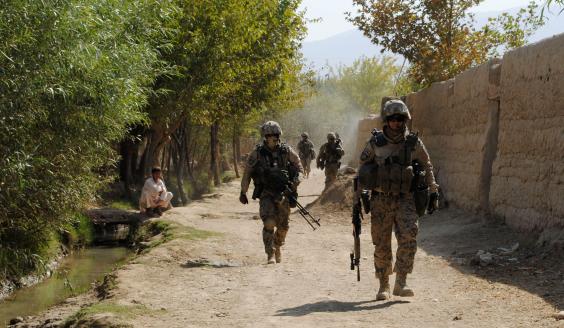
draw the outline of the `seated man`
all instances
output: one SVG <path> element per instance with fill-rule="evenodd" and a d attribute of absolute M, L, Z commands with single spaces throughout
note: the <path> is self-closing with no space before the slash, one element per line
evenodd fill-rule
<path fill-rule="evenodd" d="M 170 201 L 173 197 L 172 193 L 167 191 L 165 184 L 161 177 L 162 173 L 160 167 L 154 167 L 151 172 L 152 176 L 147 179 L 144 184 L 139 202 L 139 205 L 141 213 L 145 213 L 149 216 L 153 216 L 153 214 L 160 216 L 164 210 L 171 208 Z"/>

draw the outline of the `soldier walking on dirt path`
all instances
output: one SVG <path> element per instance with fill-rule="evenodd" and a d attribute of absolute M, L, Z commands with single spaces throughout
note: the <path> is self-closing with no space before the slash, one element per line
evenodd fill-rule
<path fill-rule="evenodd" d="M 322 170 L 325 170 L 325 190 L 336 180 L 338 170 L 341 164 L 340 160 L 344 154 L 344 151 L 341 144 L 340 139 L 337 139 L 335 133 L 331 132 L 327 135 L 327 143 L 323 144 L 320 149 L 317 158 L 317 167 Z"/>
<path fill-rule="evenodd" d="M 361 182 L 361 187 L 372 190 L 372 196 L 370 200 L 371 212 L 371 230 L 372 240 L 375 247 L 374 258 L 375 273 L 379 283 L 379 289 L 377 295 L 377 300 L 386 300 L 391 297 L 390 292 L 389 277 L 392 273 L 391 233 L 393 227 L 398 243 L 395 265 L 393 269 L 396 274 L 396 279 L 392 295 L 401 296 L 414 296 L 414 291 L 406 285 L 406 275 L 412 272 L 417 245 L 416 239 L 418 231 L 418 215 L 420 206 L 416 207 L 414 199 L 414 190 L 415 180 L 420 185 L 424 185 L 425 200 L 423 206 L 427 205 L 429 192 L 433 201 L 431 207 L 436 208 L 438 186 L 435 181 L 433 170 L 429 155 L 421 139 L 415 134 L 410 132 L 406 125 L 407 121 L 412 118 L 407 107 L 401 100 L 391 100 L 386 102 L 382 110 L 381 116 L 384 122 L 383 131 L 373 130 L 371 139 L 369 140 L 360 157 L 359 178 Z M 371 187 L 362 186 L 362 179 L 363 165 L 371 165 L 377 169 L 370 172 L 377 172 L 364 179 L 364 184 Z"/>
<path fill-rule="evenodd" d="M 316 156 L 315 151 L 315 147 L 312 141 L 309 140 L 309 136 L 307 132 L 303 132 L 301 135 L 302 139 L 298 144 L 297 147 L 302 166 L 304 170 L 304 174 L 305 178 L 309 178 L 309 174 L 311 170 L 311 161 L 315 159 Z"/>
<path fill-rule="evenodd" d="M 263 240 L 268 264 L 281 263 L 281 248 L 284 244 L 289 225 L 290 208 L 297 206 L 297 187 L 299 183 L 299 173 L 303 171 L 298 154 L 289 146 L 280 141 L 282 131 L 278 123 L 273 121 L 268 121 L 262 125 L 261 130 L 263 141 L 249 154 L 241 183 L 240 202 L 244 204 L 248 204 L 247 192 L 252 178 L 254 185 L 253 199 L 259 198 L 259 213 L 263 223 Z"/>

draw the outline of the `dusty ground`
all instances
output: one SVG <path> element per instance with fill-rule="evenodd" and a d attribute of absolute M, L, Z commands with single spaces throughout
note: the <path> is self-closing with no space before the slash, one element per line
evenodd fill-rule
<path fill-rule="evenodd" d="M 111 298 L 103 301 L 134 307 L 145 306 L 146 310 L 123 316 L 122 320 L 136 327 L 450 327 L 564 327 L 564 321 L 556 321 L 552 316 L 564 307 L 564 286 L 562 261 L 550 255 L 541 258 L 539 253 L 529 253 L 521 240 L 519 250 L 509 255 L 497 256 L 493 264 L 488 266 L 472 265 L 470 260 L 479 249 L 495 252 L 498 247 L 511 247 L 520 237 L 503 227 L 483 227 L 476 218 L 455 210 L 445 210 L 421 220 L 420 248 L 417 253 L 415 272 L 408 278 L 417 295 L 412 298 L 394 298 L 390 301 L 375 302 L 377 285 L 374 278 L 371 254 L 373 250 L 369 237 L 369 222 L 365 222 L 362 240 L 361 282 L 357 282 L 355 273 L 349 270 L 349 257 L 352 241 L 349 212 L 327 211 L 319 204 L 312 207 L 312 213 L 321 218 L 322 227 L 313 232 L 296 213 L 292 216 L 286 244 L 283 249 L 283 264 L 266 265 L 261 236 L 261 220 L 256 220 L 258 201 L 245 206 L 238 203 L 238 183 L 231 183 L 219 189 L 212 196 L 183 208 L 177 208 L 166 214 L 166 219 L 195 228 L 218 232 L 222 235 L 200 240 L 177 239 L 158 247 L 117 271 L 117 285 Z M 323 183 L 320 171 L 300 186 L 302 195 L 319 195 Z M 314 196 L 299 199 L 305 204 L 315 200 Z M 206 261 L 212 265 L 198 266 L 199 261 Z"/>

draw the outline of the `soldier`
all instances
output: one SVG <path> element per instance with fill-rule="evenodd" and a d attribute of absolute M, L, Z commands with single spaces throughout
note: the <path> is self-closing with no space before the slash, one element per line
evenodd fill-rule
<path fill-rule="evenodd" d="M 252 198 L 259 198 L 259 213 L 263 223 L 263 240 L 268 264 L 281 263 L 281 248 L 284 244 L 289 227 L 289 221 L 290 207 L 294 207 L 297 200 L 297 186 L 299 182 L 299 173 L 302 169 L 299 157 L 291 147 L 280 142 L 281 129 L 278 123 L 273 121 L 268 121 L 262 125 L 261 132 L 263 139 L 263 143 L 257 146 L 255 150 L 249 154 L 241 183 L 240 202 L 248 205 L 247 191 L 252 177 L 255 187 Z"/>
<path fill-rule="evenodd" d="M 389 276 L 392 272 L 392 262 L 391 235 L 393 226 L 398 244 L 395 266 L 393 270 L 396 274 L 396 279 L 392 295 L 401 296 L 414 296 L 414 291 L 407 286 L 406 279 L 407 274 L 412 272 L 415 254 L 417 249 L 416 237 L 418 232 L 418 218 L 413 195 L 412 181 L 414 177 L 414 168 L 421 167 L 421 172 L 417 172 L 420 181 L 431 194 L 432 203 L 431 207 L 437 208 L 436 200 L 438 189 L 433 173 L 429 155 L 421 139 L 415 134 L 410 132 L 406 125 L 407 121 L 412 118 L 407 107 L 401 100 L 391 100 L 386 102 L 382 110 L 381 116 L 384 122 L 383 131 L 373 130 L 373 135 L 367 144 L 360 157 L 361 165 L 377 165 L 376 173 L 371 178 L 372 197 L 370 201 L 371 211 L 371 230 L 372 240 L 375 247 L 374 262 L 376 278 L 379 279 L 379 289 L 377 295 L 377 300 L 386 300 L 390 298 Z"/>
<path fill-rule="evenodd" d="M 297 146 L 302 166 L 304 170 L 304 175 L 307 179 L 311 170 L 310 168 L 310 164 L 313 159 L 315 159 L 316 153 L 315 155 L 314 144 L 309 140 L 309 136 L 307 132 L 303 132 L 301 135 L 302 139 Z"/>
<path fill-rule="evenodd" d="M 320 149 L 319 153 L 317 157 L 317 167 L 322 170 L 325 170 L 325 190 L 336 180 L 337 172 L 341 165 L 340 160 L 344 154 L 344 151 L 340 142 L 336 138 L 335 133 L 331 132 L 327 136 L 328 142 L 322 145 Z"/>

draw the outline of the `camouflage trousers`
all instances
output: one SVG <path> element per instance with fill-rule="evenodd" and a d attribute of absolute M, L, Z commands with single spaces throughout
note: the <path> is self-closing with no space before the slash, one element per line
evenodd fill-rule
<path fill-rule="evenodd" d="M 305 176 L 308 177 L 310 172 L 311 172 L 311 159 L 305 159 L 300 156 L 300 159 L 302 166 L 303 167 Z"/>
<path fill-rule="evenodd" d="M 384 196 L 381 194 L 376 194 L 372 197 L 371 204 L 371 234 L 373 243 L 375 247 L 374 256 L 374 264 L 377 278 L 392 274 L 392 258 L 391 239 L 392 227 L 394 230 L 398 245 L 395 264 L 393 271 L 406 274 L 412 272 L 417 245 L 416 239 L 418 231 L 418 217 L 415 210 L 413 199 L 409 198 L 400 198 L 396 196 Z"/>
<path fill-rule="evenodd" d="M 272 254 L 275 248 L 283 246 L 285 242 L 286 235 L 289 229 L 289 221 L 290 207 L 287 199 L 280 196 L 277 197 L 269 194 L 261 196 L 259 203 L 259 214 L 263 222 L 263 228 L 262 235 L 266 254 Z"/>
<path fill-rule="evenodd" d="M 324 169 L 325 171 L 325 188 L 327 188 L 336 180 L 338 171 L 340 166 L 340 163 L 327 163 Z"/>

